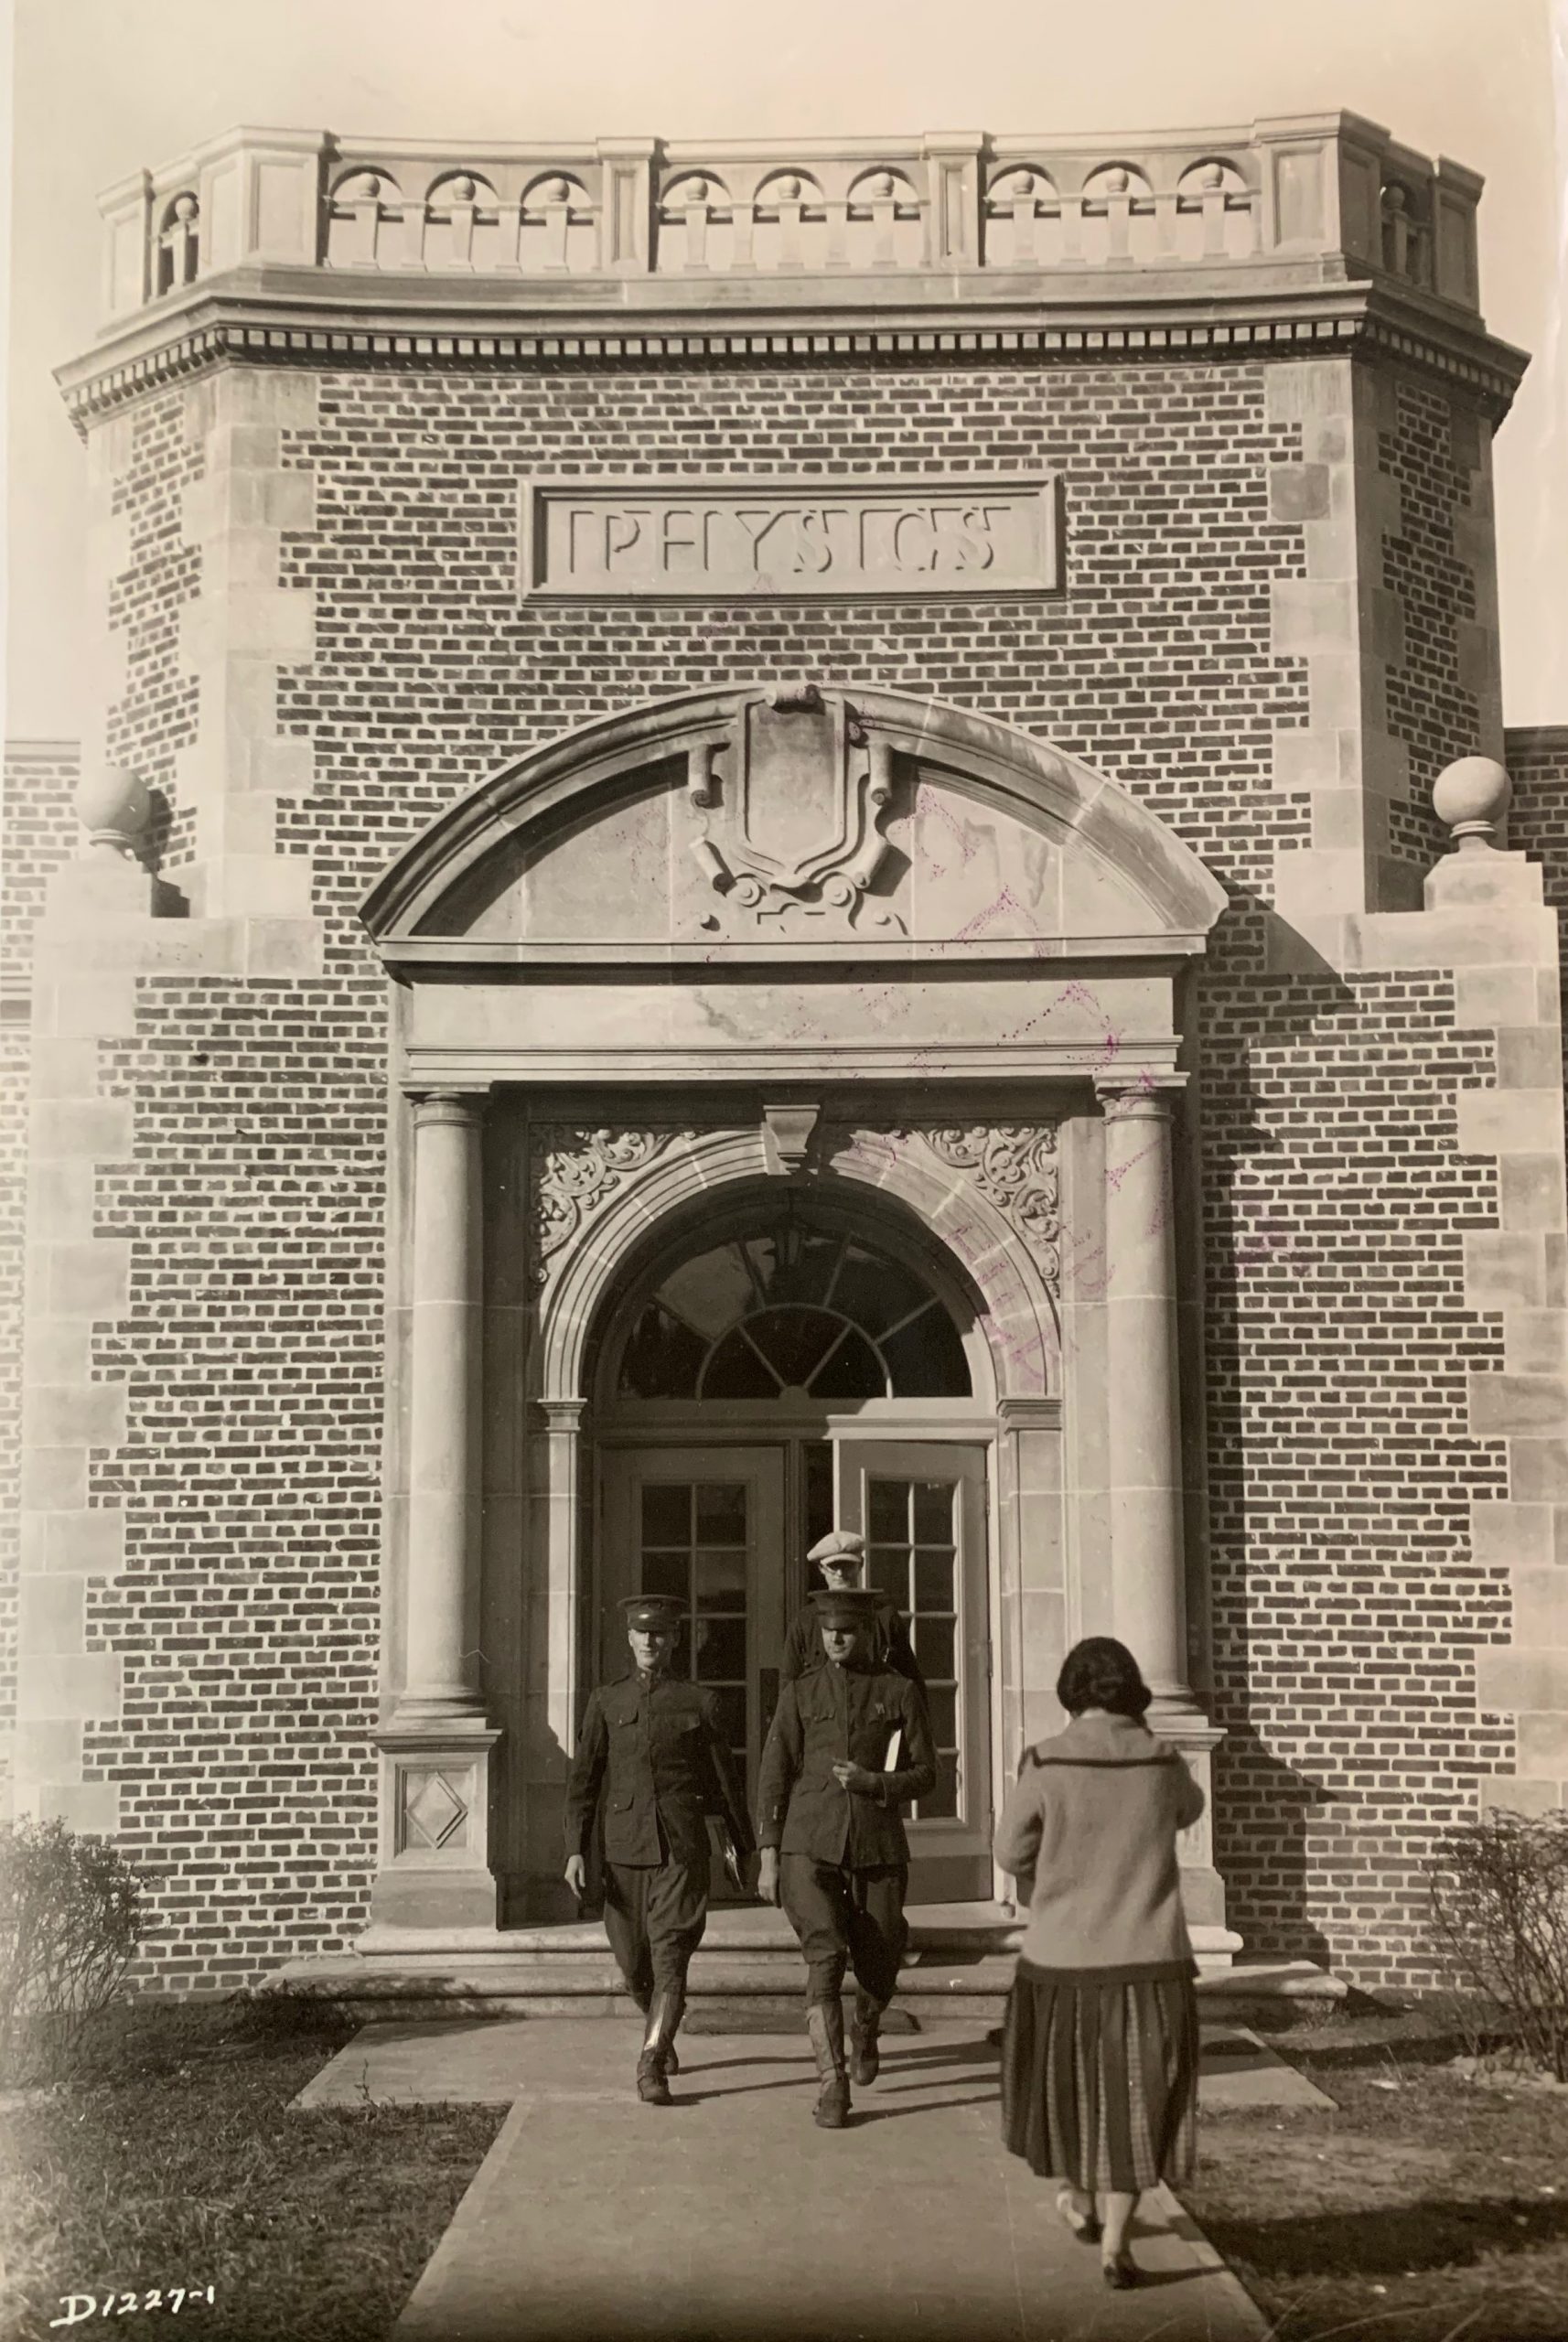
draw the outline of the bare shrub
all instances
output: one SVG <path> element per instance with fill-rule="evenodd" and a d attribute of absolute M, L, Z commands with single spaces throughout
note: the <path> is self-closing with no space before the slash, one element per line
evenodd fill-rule
<path fill-rule="evenodd" d="M 1560 2082 L 1568 2082 L 1568 1810 L 1531 1818 L 1500 1810 L 1446 1833 L 1426 1865 L 1433 1939 L 1450 1993 L 1464 1996 L 1478 2044 L 1484 2031 L 1511 2035 L 1528 2058 Z"/>
<path fill-rule="evenodd" d="M 0 1825 L 0 2076 L 11 2083 L 62 2079 L 76 2068 L 94 2019 L 114 2001 L 147 1929 L 149 1878 L 104 1838 L 78 1834 L 56 1821 Z"/>

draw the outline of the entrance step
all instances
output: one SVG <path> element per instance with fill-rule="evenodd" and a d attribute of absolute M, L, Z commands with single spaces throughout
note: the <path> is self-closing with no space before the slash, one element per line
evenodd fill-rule
<path fill-rule="evenodd" d="M 264 1988 L 335 2004 L 362 2020 L 394 2017 L 413 2023 L 447 2017 L 625 2015 L 632 2007 L 597 1921 L 563 1926 L 431 1932 L 382 1928 L 366 1931 L 352 1951 L 289 1962 Z M 1024 1922 L 993 1904 L 913 1907 L 897 2003 L 916 2024 L 945 2019 L 998 2025 L 1011 1983 Z M 721 1907 L 714 1910 L 688 1977 L 689 2023 L 695 2030 L 799 2029 L 803 1976 L 799 1948 L 783 1913 L 771 1907 Z M 1308 1961 L 1229 1964 L 1241 1939 L 1220 1929 L 1197 1929 L 1198 1992 L 1206 2016 L 1237 2019 L 1343 1999 L 1345 1985 Z"/>

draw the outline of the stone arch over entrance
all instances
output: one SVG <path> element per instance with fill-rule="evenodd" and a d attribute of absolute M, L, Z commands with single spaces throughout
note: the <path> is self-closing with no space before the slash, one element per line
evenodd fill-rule
<path fill-rule="evenodd" d="M 494 1912 L 498 1877 L 514 1915 L 564 1917 L 555 1886 L 564 1769 L 597 1647 L 594 1613 L 610 1531 L 604 1459 L 628 1425 L 602 1420 L 590 1373 L 595 1336 L 667 1237 L 744 1200 L 786 1197 L 917 1246 L 963 1306 L 976 1371 L 967 1416 L 924 1426 L 921 1473 L 934 1485 L 931 1442 L 971 1450 L 990 1585 L 983 1650 L 993 1778 L 1055 1718 L 1050 1689 L 1065 1645 L 1079 1631 L 1118 1630 L 1140 1651 L 1167 1728 L 1202 1766 L 1214 1737 L 1188 1691 L 1176 1230 L 1189 1204 L 1174 1185 L 1173 1115 L 1185 1082 L 1182 977 L 1226 902 L 1219 885 L 1151 811 L 1072 756 L 980 714 L 871 688 L 785 679 L 730 685 L 620 713 L 515 759 L 417 838 L 372 891 L 362 914 L 393 982 L 392 1084 L 407 1102 L 396 1140 L 383 1847 L 380 1915 Z M 1187 1851 L 1199 1924 L 1219 1910 L 1203 1832 Z M 433 1848 L 416 1836 L 443 1798 L 460 1814 Z"/>
<path fill-rule="evenodd" d="M 1054 1133 L 1048 1124 L 1017 1129 L 1002 1142 L 1019 1168 L 1019 1193 L 1038 1230 L 1029 1245 L 1020 1239 L 1023 1212 L 1010 1217 L 976 1179 L 984 1143 L 939 1126 L 877 1129 L 854 1115 L 840 1123 L 817 1123 L 800 1164 L 788 1171 L 768 1151 L 769 1128 L 698 1132 L 665 1125 L 618 1135 L 621 1164 L 611 1164 L 597 1135 L 543 1129 L 535 1158 L 540 1190 L 561 1179 L 553 1166 L 568 1163 L 567 1189 L 596 1179 L 577 1167 L 597 1153 L 608 1176 L 597 1216 L 582 1215 L 534 1273 L 540 1287 L 532 1395 L 542 1401 L 587 1399 L 585 1359 L 598 1321 L 639 1257 L 704 1209 L 782 1179 L 792 1191 L 839 1196 L 847 1209 L 875 1226 L 892 1203 L 891 1233 L 922 1230 L 941 1277 L 944 1254 L 953 1287 L 969 1295 L 997 1397 L 1059 1397 L 1059 1325 L 1052 1284 L 1060 1272 L 1055 1240 L 1059 1224 Z"/>

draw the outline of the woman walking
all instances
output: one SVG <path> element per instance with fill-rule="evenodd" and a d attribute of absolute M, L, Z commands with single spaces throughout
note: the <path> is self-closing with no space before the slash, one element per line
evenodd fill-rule
<path fill-rule="evenodd" d="M 1180 1898 L 1176 1840 L 1203 1811 L 1204 1797 L 1176 1749 L 1151 1735 L 1142 1720 L 1152 1698 L 1132 1655 L 1120 1641 L 1100 1636 L 1079 1642 L 1064 1660 L 1057 1697 L 1071 1719 L 1065 1732 L 1028 1751 L 996 1831 L 995 1859 L 1012 1875 L 1033 1875 L 1028 1922 L 1006 2011 L 1001 2064 L 1004 2142 L 1038 2174 L 1058 2180 L 1058 2211 L 1078 2237 L 1101 2243 L 1103 2281 L 1118 2290 L 1138 2282 L 1126 2239 L 1140 2191 L 1163 2180 L 1180 2184 L 1193 2174 L 1198 2045 L 1194 1960 Z"/>

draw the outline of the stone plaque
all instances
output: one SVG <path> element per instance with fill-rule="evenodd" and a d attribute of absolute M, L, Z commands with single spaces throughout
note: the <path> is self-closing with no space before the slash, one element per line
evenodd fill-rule
<path fill-rule="evenodd" d="M 1058 589 L 1060 565 L 1058 482 L 1047 473 L 1001 478 L 751 481 L 533 480 L 522 488 L 521 590 L 533 596 L 731 600 L 752 596 L 822 599 L 1038 595 Z"/>

